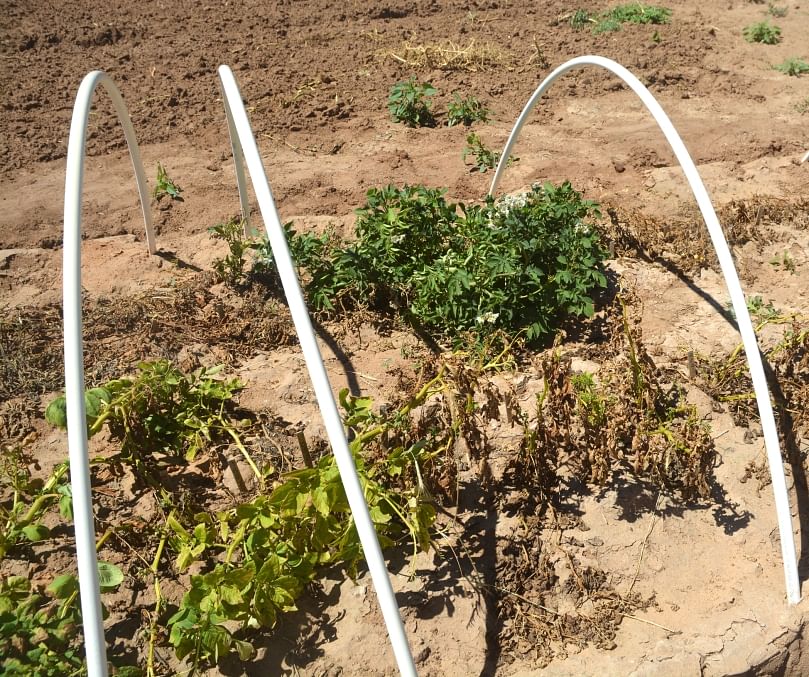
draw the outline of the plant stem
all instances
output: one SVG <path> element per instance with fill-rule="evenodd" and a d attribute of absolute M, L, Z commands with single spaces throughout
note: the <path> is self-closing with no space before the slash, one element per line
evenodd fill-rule
<path fill-rule="evenodd" d="M 159 564 L 168 536 L 168 518 L 164 525 L 159 544 L 153 561 L 150 567 L 154 577 L 155 607 L 150 621 L 149 636 L 149 642 L 147 652 L 147 677 L 156 677 L 154 666 L 154 651 L 157 634 L 157 624 L 162 608 L 163 600 L 158 573 Z M 174 510 L 172 510 L 169 517 L 174 517 Z"/>
<path fill-rule="evenodd" d="M 264 486 L 264 478 L 248 452 L 241 442 L 241 441 L 238 435 L 230 426 L 223 423 L 223 428 L 230 436 L 233 440 L 236 446 L 242 454 L 245 460 L 254 473 L 259 482 L 262 487 Z"/>

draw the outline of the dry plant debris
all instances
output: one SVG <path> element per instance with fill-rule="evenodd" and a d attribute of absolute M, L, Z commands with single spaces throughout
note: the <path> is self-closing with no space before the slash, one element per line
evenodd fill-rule
<path fill-rule="evenodd" d="M 498 46 L 488 43 L 478 44 L 473 40 L 465 46 L 449 41 L 432 44 L 415 44 L 407 41 L 397 49 L 384 50 L 377 53 L 377 57 L 383 60 L 391 59 L 417 69 L 436 69 L 450 71 L 480 72 L 490 70 L 496 67 L 508 67 L 512 58 Z"/>

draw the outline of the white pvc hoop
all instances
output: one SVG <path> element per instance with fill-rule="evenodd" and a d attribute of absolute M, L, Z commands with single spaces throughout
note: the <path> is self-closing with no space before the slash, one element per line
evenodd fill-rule
<path fill-rule="evenodd" d="M 357 529 L 400 673 L 409 677 L 417 674 L 389 576 L 352 456 L 350 452 L 341 420 L 308 313 L 272 194 L 238 86 L 229 67 L 222 64 L 218 69 L 233 147 L 238 181 L 240 160 L 236 155 L 237 146 L 243 150 L 248 170 L 293 320 L 329 439 Z M 246 188 L 241 182 L 239 188 L 240 196 L 245 196 Z"/>
<path fill-rule="evenodd" d="M 511 151 L 527 118 L 541 97 L 554 81 L 569 70 L 589 66 L 596 66 L 606 69 L 623 80 L 638 96 L 652 115 L 669 143 L 683 171 L 700 209 L 718 257 L 722 273 L 729 291 L 750 370 L 761 420 L 774 494 L 786 587 L 787 598 L 790 604 L 796 604 L 801 600 L 800 584 L 789 500 L 777 430 L 758 344 L 733 259 L 708 193 L 694 164 L 682 140 L 668 117 L 652 94 L 629 70 L 614 61 L 603 57 L 590 55 L 572 59 L 557 68 L 545 78 L 528 101 L 516 122 L 503 151 L 489 191 L 493 195 L 505 168 Z M 809 159 L 808 152 L 801 161 Z"/>
<path fill-rule="evenodd" d="M 102 71 L 93 71 L 84 77 L 77 94 L 70 128 L 66 164 L 63 255 L 63 295 L 65 378 L 70 476 L 85 651 L 89 677 L 107 677 L 107 666 L 98 574 L 86 424 L 81 304 L 81 215 L 86 137 L 89 113 L 96 87 L 101 83 L 110 96 L 124 131 L 136 179 L 144 222 L 149 253 L 154 254 L 156 249 L 152 226 L 146 179 L 132 123 L 120 92 L 111 79 Z"/>
<path fill-rule="evenodd" d="M 225 106 L 225 111 L 232 151 L 237 182 L 243 228 L 243 233 L 245 237 L 251 237 L 253 233 L 250 227 L 250 209 L 244 167 L 244 156 L 239 135 L 236 128 L 231 108 L 227 99 L 227 95 L 223 93 Z M 252 138 L 252 130 L 250 134 Z"/>

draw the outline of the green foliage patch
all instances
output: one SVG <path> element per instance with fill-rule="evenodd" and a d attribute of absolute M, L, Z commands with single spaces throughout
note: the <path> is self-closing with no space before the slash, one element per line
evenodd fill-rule
<path fill-rule="evenodd" d="M 803 59 L 796 57 L 791 57 L 779 64 L 773 66 L 774 69 L 789 76 L 799 76 L 805 73 L 809 73 L 809 62 Z"/>
<path fill-rule="evenodd" d="M 434 96 L 437 90 L 429 83 L 420 83 L 412 76 L 409 80 L 397 83 L 391 88 L 388 99 L 388 108 L 395 122 L 403 123 L 410 127 L 431 126 L 435 122 L 432 114 L 430 97 Z"/>
<path fill-rule="evenodd" d="M 448 105 L 447 114 L 447 125 L 450 126 L 461 124 L 468 126 L 475 122 L 488 122 L 490 111 L 475 97 L 470 95 L 462 99 L 456 92 L 452 102 Z"/>
<path fill-rule="evenodd" d="M 639 25 L 646 24 L 660 25 L 669 23 L 672 14 L 671 10 L 663 7 L 649 5 L 637 2 L 617 6 L 601 14 L 593 29 L 593 33 L 597 34 L 607 32 L 619 31 L 624 23 Z M 590 17 L 579 15 L 577 21 L 578 25 L 590 21 Z M 578 17 L 578 11 L 573 17 Z"/>
<path fill-rule="evenodd" d="M 770 21 L 764 21 L 746 26 L 743 30 L 743 35 L 746 41 L 752 43 L 760 43 L 770 45 L 778 44 L 781 40 L 781 28 L 768 22 Z"/>
<path fill-rule="evenodd" d="M 452 204 L 445 200 L 443 191 L 422 186 L 388 187 L 368 191 L 366 205 L 357 211 L 356 241 L 318 249 L 318 256 L 298 263 L 306 271 L 308 300 L 320 311 L 360 304 L 397 307 L 440 335 L 455 339 L 466 331 L 482 337 L 501 329 L 510 334 L 524 333 L 529 340 L 546 339 L 566 316 L 590 316 L 593 312 L 593 292 L 607 284 L 602 268 L 606 253 L 591 220 L 599 216 L 597 204 L 583 199 L 567 182 L 560 186 L 536 185 L 526 193 L 497 200 L 490 198 L 482 205 Z"/>

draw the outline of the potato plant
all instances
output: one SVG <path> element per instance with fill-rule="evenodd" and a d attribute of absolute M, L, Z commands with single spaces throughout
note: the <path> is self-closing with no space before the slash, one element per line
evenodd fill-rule
<path fill-rule="evenodd" d="M 366 205 L 357 211 L 356 241 L 322 246 L 312 258 L 297 261 L 307 276 L 306 291 L 314 308 L 329 311 L 356 304 L 393 305 L 439 335 L 457 343 L 460 335 L 472 332 L 478 340 L 500 329 L 511 335 L 523 334 L 531 341 L 546 340 L 566 317 L 588 317 L 594 313 L 593 293 L 607 285 L 602 267 L 606 254 L 594 224 L 599 208 L 566 183 L 536 185 L 525 193 L 496 200 L 490 198 L 482 205 L 452 204 L 445 199 L 443 191 L 422 186 L 388 187 L 368 191 Z"/>

